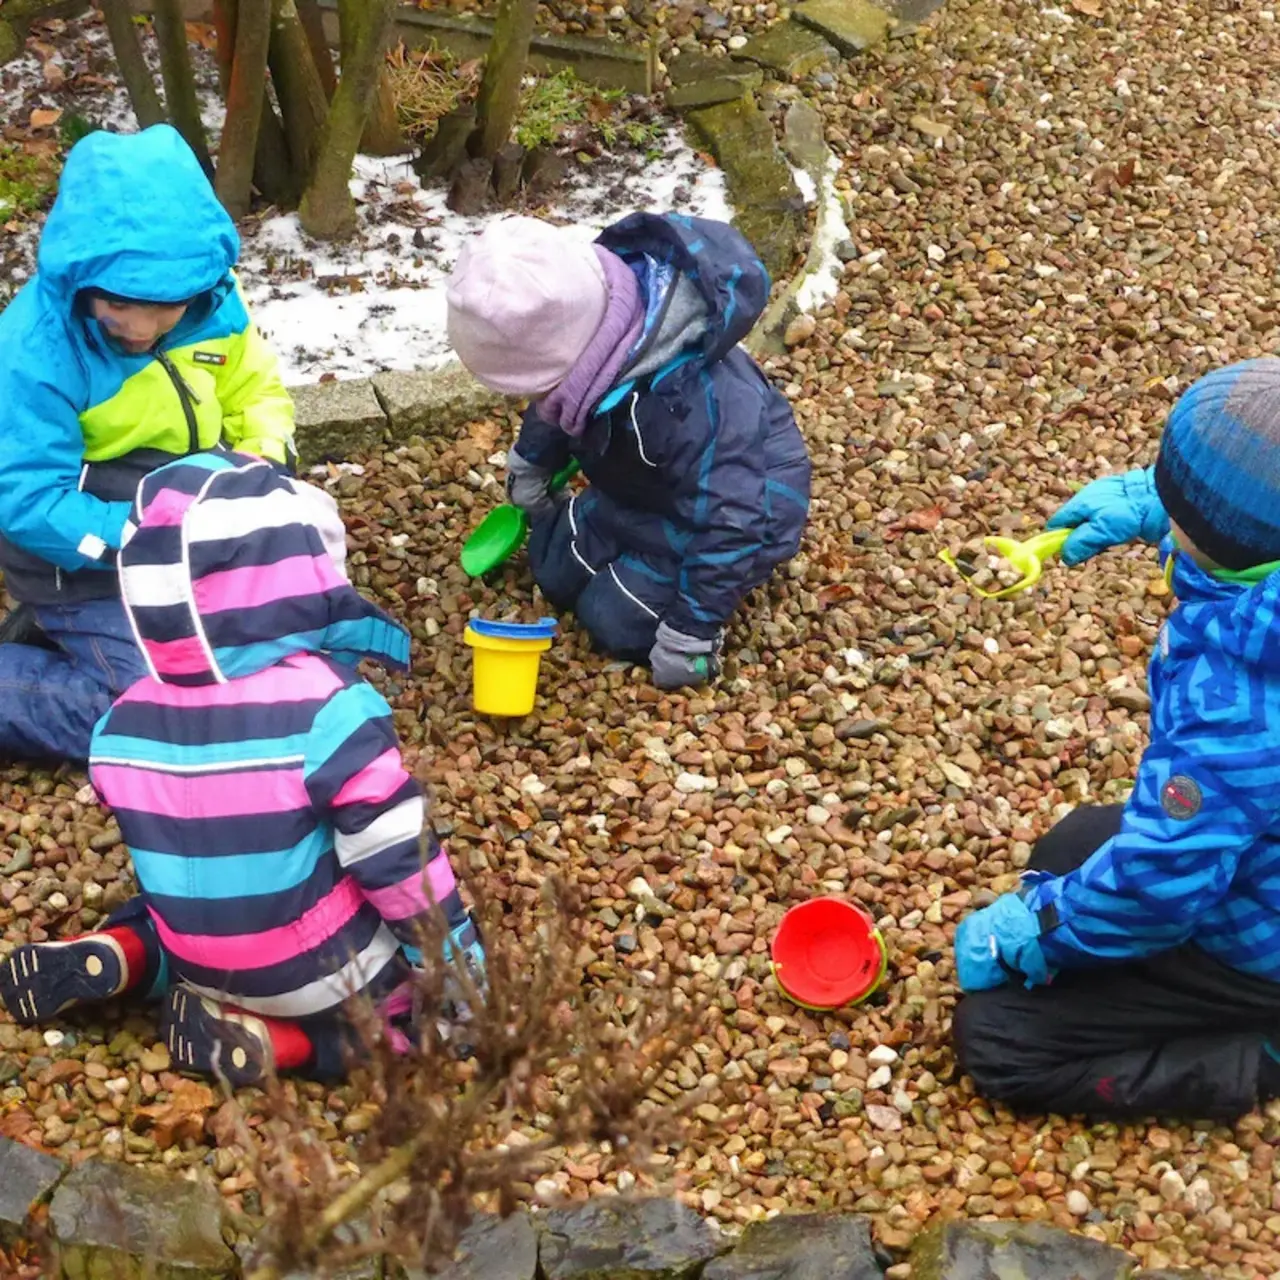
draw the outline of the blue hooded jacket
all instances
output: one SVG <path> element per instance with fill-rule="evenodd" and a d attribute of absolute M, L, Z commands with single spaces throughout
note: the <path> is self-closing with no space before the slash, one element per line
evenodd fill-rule
<path fill-rule="evenodd" d="M 632 214 L 605 230 L 598 242 L 633 267 L 647 302 L 644 333 L 629 363 L 633 372 L 646 367 L 646 356 L 670 326 L 663 326 L 683 278 L 682 305 L 692 304 L 699 316 L 682 331 L 683 345 L 662 366 L 644 374 L 629 373 L 602 399 L 581 438 L 574 440 L 529 409 L 515 448 L 529 463 L 555 471 L 576 456 L 597 497 L 591 515 L 621 547 L 679 562 L 678 595 L 663 621 L 677 632 L 708 639 L 716 635 L 748 592 L 797 551 L 807 518 L 811 467 L 804 443 L 788 404 L 738 343 L 748 334 L 768 299 L 769 275 L 741 234 L 726 223 L 677 215 Z"/>
<path fill-rule="evenodd" d="M 1171 580 L 1179 603 L 1165 624 L 1149 668 L 1150 740 L 1124 813 L 1121 831 L 1072 874 L 1035 880 L 1021 891 L 1027 906 L 1040 917 L 1040 945 L 1051 970 L 1141 957 L 1191 941 L 1230 967 L 1280 981 L 1280 670 L 1280 570 L 1252 586 L 1209 575 L 1184 554 L 1175 553 Z"/>
<path fill-rule="evenodd" d="M 119 590 L 112 565 L 130 503 L 141 477 L 175 457 L 227 445 L 283 464 L 290 454 L 293 410 L 270 349 L 250 321 L 231 272 L 239 251 L 239 237 L 189 147 L 169 125 L 130 135 L 93 132 L 71 149 L 40 244 L 37 273 L 0 315 L 0 560 L 8 589 L 17 599 L 43 605 L 113 595 Z M 180 323 L 150 351 L 133 355 L 112 342 L 90 312 L 86 289 L 144 302 L 187 304 Z"/>

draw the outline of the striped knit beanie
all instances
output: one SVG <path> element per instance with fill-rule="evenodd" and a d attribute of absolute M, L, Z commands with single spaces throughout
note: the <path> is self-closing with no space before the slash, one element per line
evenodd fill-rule
<path fill-rule="evenodd" d="M 328 494 L 277 472 L 271 464 L 236 454 L 212 452 L 185 457 L 151 472 L 139 486 L 118 559 L 123 602 L 154 678 L 182 686 L 218 683 L 256 673 L 296 653 L 323 653 L 351 665 L 366 656 L 400 669 L 407 665 L 410 641 L 404 629 L 350 586 L 343 569 L 345 534 L 336 505 Z"/>
<path fill-rule="evenodd" d="M 1180 398 L 1167 419 L 1155 467 L 1155 485 L 1167 513 L 1202 552 L 1226 569 L 1243 570 L 1280 560 L 1280 358 L 1264 357 L 1215 370 L 1195 382 Z"/>

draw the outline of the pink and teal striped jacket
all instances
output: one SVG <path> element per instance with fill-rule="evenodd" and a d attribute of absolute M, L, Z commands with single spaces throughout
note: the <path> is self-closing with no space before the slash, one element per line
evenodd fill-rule
<path fill-rule="evenodd" d="M 381 996 L 406 974 L 402 944 L 411 944 L 434 899 L 454 924 L 466 918 L 447 857 L 433 837 L 424 869 L 419 842 L 425 819 L 422 789 L 403 767 L 390 707 L 353 669 L 362 656 L 404 669 L 410 652 L 407 633 L 351 587 L 343 571 L 345 538 L 336 506 L 326 493 L 278 474 L 270 464 L 235 455 L 201 453 L 156 470 L 140 486 L 119 558 L 123 600 L 152 672 L 121 696 L 94 731 L 90 781 L 117 818 L 174 977 L 256 1013 L 300 1018 L 330 1010 L 359 991 Z"/>

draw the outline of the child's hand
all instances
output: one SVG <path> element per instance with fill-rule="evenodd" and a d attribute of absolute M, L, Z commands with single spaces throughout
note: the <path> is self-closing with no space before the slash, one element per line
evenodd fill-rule
<path fill-rule="evenodd" d="M 954 945 L 957 973 L 962 990 L 969 993 L 999 987 L 1010 981 L 1022 982 L 1028 987 L 1047 984 L 1051 976 L 1039 941 L 1040 927 L 1036 916 L 1016 893 L 1005 893 L 988 906 L 966 917 L 957 928 Z"/>
<path fill-rule="evenodd" d="M 550 484 L 554 473 L 549 469 L 534 465 L 523 458 L 516 450 L 512 449 L 508 454 L 506 485 L 509 500 L 526 512 L 531 519 L 551 513 L 555 510 L 557 499 L 550 491 Z"/>
<path fill-rule="evenodd" d="M 1152 469 L 1148 468 L 1096 479 L 1064 504 L 1045 524 L 1048 529 L 1074 528 L 1063 548 L 1062 559 L 1068 565 L 1079 564 L 1107 548 L 1139 539 L 1151 543 L 1159 543 L 1169 529 L 1169 520 L 1156 491 Z"/>
<path fill-rule="evenodd" d="M 660 688 L 669 689 L 702 685 L 719 674 L 720 665 L 716 651 L 717 645 L 714 639 L 705 640 L 676 631 L 662 623 L 657 630 L 656 641 L 650 652 L 654 683 Z"/>

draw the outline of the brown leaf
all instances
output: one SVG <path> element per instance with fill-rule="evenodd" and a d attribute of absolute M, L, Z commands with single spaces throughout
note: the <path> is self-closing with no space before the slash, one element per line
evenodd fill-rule
<path fill-rule="evenodd" d="M 1129 157 L 1120 165 L 1116 175 L 1117 184 L 1122 187 L 1127 187 L 1133 182 L 1136 169 L 1136 157 Z"/>
<path fill-rule="evenodd" d="M 228 1099 L 206 1121 L 206 1128 L 219 1146 L 230 1146 L 236 1141 L 239 1134 L 239 1109 L 234 1100 Z"/>
<path fill-rule="evenodd" d="M 42 64 L 42 74 L 46 84 L 54 88 L 60 87 L 67 79 L 66 71 L 58 61 L 51 59 Z"/>
<path fill-rule="evenodd" d="M 167 1101 L 153 1105 L 137 1108 L 135 1114 L 152 1120 L 154 1141 L 163 1150 L 184 1139 L 198 1140 L 205 1129 L 205 1113 L 217 1104 L 217 1096 L 206 1084 L 181 1078 L 174 1087 Z"/>
<path fill-rule="evenodd" d="M 208 51 L 216 51 L 217 43 L 217 33 L 214 25 L 189 21 L 185 23 L 186 34 L 189 41 Z"/>
<path fill-rule="evenodd" d="M 1102 14 L 1101 0 L 1072 0 L 1071 6 L 1075 11 L 1091 17 L 1100 17 Z"/>
<path fill-rule="evenodd" d="M 825 608 L 835 603 L 849 599 L 854 595 L 853 587 L 846 583 L 837 583 L 822 589 L 818 594 L 819 605 Z"/>
<path fill-rule="evenodd" d="M 29 119 L 30 129 L 37 130 L 51 127 L 58 122 L 62 115 L 61 108 L 37 108 L 31 111 Z"/>
<path fill-rule="evenodd" d="M 934 506 L 929 508 L 918 509 L 909 513 L 902 519 L 888 526 L 885 533 L 886 540 L 891 540 L 907 532 L 931 532 L 936 529 L 942 517 L 942 506 Z"/>

